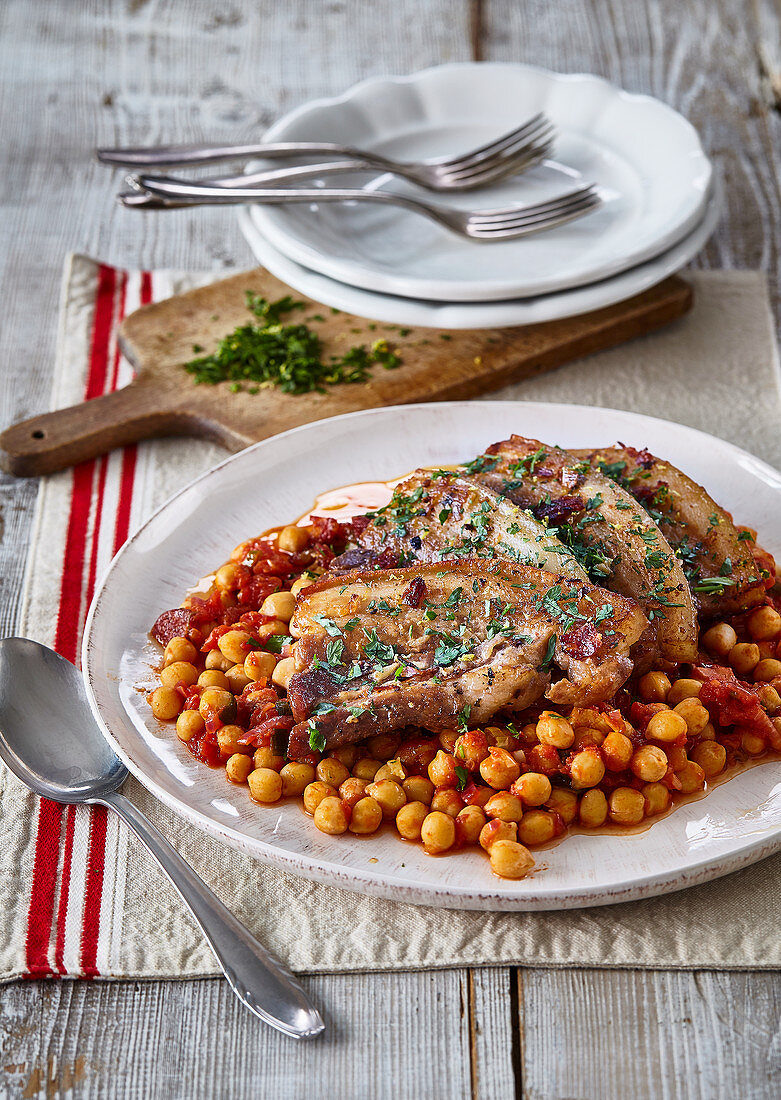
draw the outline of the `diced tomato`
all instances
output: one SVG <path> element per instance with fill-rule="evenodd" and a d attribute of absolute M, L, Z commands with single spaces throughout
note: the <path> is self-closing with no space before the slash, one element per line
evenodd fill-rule
<path fill-rule="evenodd" d="M 258 747 L 270 745 L 272 736 L 276 732 L 289 731 L 295 725 L 293 718 L 289 716 L 273 715 L 247 730 L 244 736 L 238 739 L 241 743 Z"/>
<path fill-rule="evenodd" d="M 207 729 L 200 734 L 194 736 L 190 741 L 186 742 L 187 747 L 193 756 L 212 767 L 221 764 L 222 758 L 215 731 Z"/>
<path fill-rule="evenodd" d="M 775 729 L 767 714 L 763 709 L 752 686 L 735 681 L 731 681 L 713 678 L 704 683 L 699 696 L 701 702 L 721 726 L 736 725 L 767 738 L 775 734 Z"/>

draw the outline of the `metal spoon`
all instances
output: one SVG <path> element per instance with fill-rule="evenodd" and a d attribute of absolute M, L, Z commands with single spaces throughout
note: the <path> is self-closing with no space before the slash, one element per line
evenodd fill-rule
<path fill-rule="evenodd" d="M 153 855 L 195 918 L 235 994 L 256 1016 L 284 1034 L 298 1038 L 312 1038 L 324 1032 L 325 1024 L 298 982 L 249 932 L 219 900 L 162 835 L 118 789 L 129 774 L 106 740 L 91 713 L 81 673 L 69 662 L 45 646 L 28 639 L 7 638 L 0 641 L 0 757 L 22 781 L 40 796 L 62 803 L 101 804 L 115 810 Z"/>

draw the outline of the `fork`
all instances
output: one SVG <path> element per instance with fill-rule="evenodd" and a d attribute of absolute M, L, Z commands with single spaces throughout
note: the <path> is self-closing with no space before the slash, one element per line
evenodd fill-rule
<path fill-rule="evenodd" d="M 279 188 L 223 187 L 210 183 L 186 182 L 164 177 L 142 175 L 129 180 L 133 186 L 162 201 L 162 209 L 174 206 L 223 205 L 253 203 L 268 205 L 355 201 L 365 201 L 398 206 L 428 217 L 444 227 L 476 240 L 504 240 L 522 237 L 563 224 L 596 209 L 602 201 L 594 186 L 589 184 L 556 198 L 535 204 L 477 211 L 464 211 L 394 193 L 353 188 Z M 124 203 L 124 196 L 120 195 L 119 200 Z"/>
<path fill-rule="evenodd" d="M 98 149 L 97 158 L 103 164 L 139 168 L 216 163 L 223 160 L 256 156 L 270 159 L 332 154 L 350 158 L 339 162 L 301 166 L 273 173 L 267 172 L 220 181 L 236 186 L 249 183 L 281 183 L 316 174 L 372 168 L 400 176 L 431 190 L 467 190 L 483 186 L 525 169 L 545 158 L 551 151 L 555 128 L 541 112 L 519 127 L 495 140 L 464 154 L 414 163 L 400 162 L 374 153 L 332 143 L 279 143 L 220 147 L 198 146 L 165 146 L 154 148 Z"/>

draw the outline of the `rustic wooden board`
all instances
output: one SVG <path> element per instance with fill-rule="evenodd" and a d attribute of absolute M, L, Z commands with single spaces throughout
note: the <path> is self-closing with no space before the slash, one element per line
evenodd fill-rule
<path fill-rule="evenodd" d="M 234 451 L 279 432 L 319 419 L 358 410 L 407 403 L 470 398 L 643 334 L 682 316 L 693 304 L 690 286 L 676 276 L 627 301 L 571 319 L 521 327 L 450 332 L 427 328 L 411 329 L 368 320 L 325 307 L 295 291 L 262 269 L 254 269 L 136 310 L 120 328 L 121 346 L 137 371 L 133 383 L 118 392 L 18 423 L 0 435 L 0 465 L 11 474 L 26 476 L 49 473 L 137 440 L 168 435 L 192 435 L 215 441 Z M 248 290 L 272 301 L 290 295 L 307 306 L 285 316 L 284 321 L 309 324 L 322 340 L 324 359 L 383 337 L 403 360 L 393 371 L 375 365 L 369 382 L 334 386 L 324 393 L 292 395 L 271 387 L 256 394 L 233 392 L 227 383 L 197 385 L 181 364 L 193 358 L 195 347 L 208 354 L 225 335 L 254 320 L 245 303 Z"/>

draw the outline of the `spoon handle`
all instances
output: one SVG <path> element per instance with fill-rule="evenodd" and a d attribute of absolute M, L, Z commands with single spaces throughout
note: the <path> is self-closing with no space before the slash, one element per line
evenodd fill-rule
<path fill-rule="evenodd" d="M 263 1021 L 287 1035 L 298 1038 L 313 1038 L 324 1031 L 324 1022 L 300 985 L 276 958 L 261 945 L 216 896 L 148 819 L 123 795 L 115 791 L 94 800 L 115 811 L 149 850 L 177 890 L 200 927 L 231 987 L 242 1002 Z"/>

